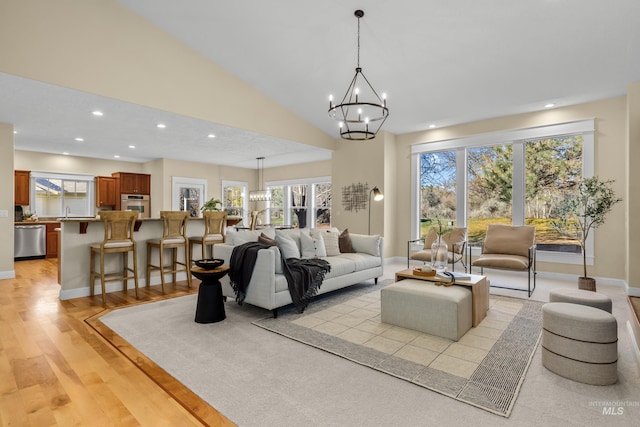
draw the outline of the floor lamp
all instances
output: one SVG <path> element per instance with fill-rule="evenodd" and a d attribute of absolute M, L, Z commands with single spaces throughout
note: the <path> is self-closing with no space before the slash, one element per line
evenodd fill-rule
<path fill-rule="evenodd" d="M 379 201 L 381 200 L 385 197 L 376 185 L 370 192 L 369 195 L 369 216 L 368 229 L 368 233 L 370 236 L 371 220 L 371 207 L 372 195 L 374 201 Z"/>

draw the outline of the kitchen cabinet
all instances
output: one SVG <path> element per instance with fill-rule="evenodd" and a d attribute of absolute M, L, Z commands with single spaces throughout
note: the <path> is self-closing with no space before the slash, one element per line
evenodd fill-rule
<path fill-rule="evenodd" d="M 60 227 L 60 223 L 46 223 L 46 258 L 58 258 L 59 242 L 59 231 L 55 230 Z"/>
<path fill-rule="evenodd" d="M 117 193 L 116 186 L 117 179 L 113 177 L 109 177 L 98 176 L 96 179 L 96 207 L 115 207 L 119 198 Z"/>
<path fill-rule="evenodd" d="M 15 188 L 14 189 L 14 199 L 15 205 L 26 206 L 30 205 L 30 171 L 20 170 L 15 170 L 14 175 Z"/>
<path fill-rule="evenodd" d="M 150 195 L 150 175 L 146 174 L 129 173 L 121 172 L 116 172 L 111 175 L 116 178 L 118 182 L 118 188 L 119 194 L 131 194 Z"/>

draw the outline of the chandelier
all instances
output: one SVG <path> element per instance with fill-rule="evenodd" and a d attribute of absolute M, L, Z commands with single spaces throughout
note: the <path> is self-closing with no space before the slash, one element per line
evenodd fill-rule
<path fill-rule="evenodd" d="M 386 105 L 386 93 L 380 97 L 365 76 L 360 65 L 360 20 L 364 15 L 363 10 L 356 10 L 354 14 L 358 20 L 357 45 L 357 61 L 356 72 L 340 104 L 334 105 L 332 96 L 329 97 L 329 116 L 339 121 L 340 135 L 343 139 L 354 140 L 368 140 L 374 138 L 388 116 L 389 111 Z"/>
<path fill-rule="evenodd" d="M 253 190 L 249 192 L 249 201 L 258 202 L 271 201 L 271 194 L 270 190 L 263 189 L 263 168 L 264 156 L 256 158 L 258 166 L 258 174 L 259 190 Z"/>

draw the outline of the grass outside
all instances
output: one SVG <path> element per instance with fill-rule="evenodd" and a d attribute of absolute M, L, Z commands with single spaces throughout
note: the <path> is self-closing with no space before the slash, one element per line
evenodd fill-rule
<path fill-rule="evenodd" d="M 525 224 L 535 226 L 536 230 L 536 243 L 541 244 L 576 244 L 577 242 L 560 235 L 551 225 L 552 219 L 526 219 Z M 511 218 L 474 218 L 469 220 L 467 230 L 468 242 L 480 242 L 484 240 L 487 228 L 489 224 L 502 224 L 511 225 Z M 433 224 L 428 222 L 421 222 L 421 237 L 425 236 L 428 230 Z M 447 223 L 453 220 L 447 219 L 442 219 L 443 223 Z"/>

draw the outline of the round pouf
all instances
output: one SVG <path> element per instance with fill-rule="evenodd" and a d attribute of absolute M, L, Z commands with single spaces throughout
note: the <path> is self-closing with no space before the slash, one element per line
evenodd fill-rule
<path fill-rule="evenodd" d="M 543 315 L 542 358 L 543 366 L 554 373 L 571 380 L 594 385 L 609 385 L 617 382 L 617 321 L 613 315 L 603 310 L 589 306 L 571 303 L 551 302 L 544 305 L 542 309 Z"/>
<path fill-rule="evenodd" d="M 549 296 L 549 302 L 562 302 L 578 304 L 589 306 L 601 309 L 606 311 L 612 314 L 612 301 L 610 297 L 604 294 L 586 290 L 576 289 L 555 289 L 550 291 Z"/>

